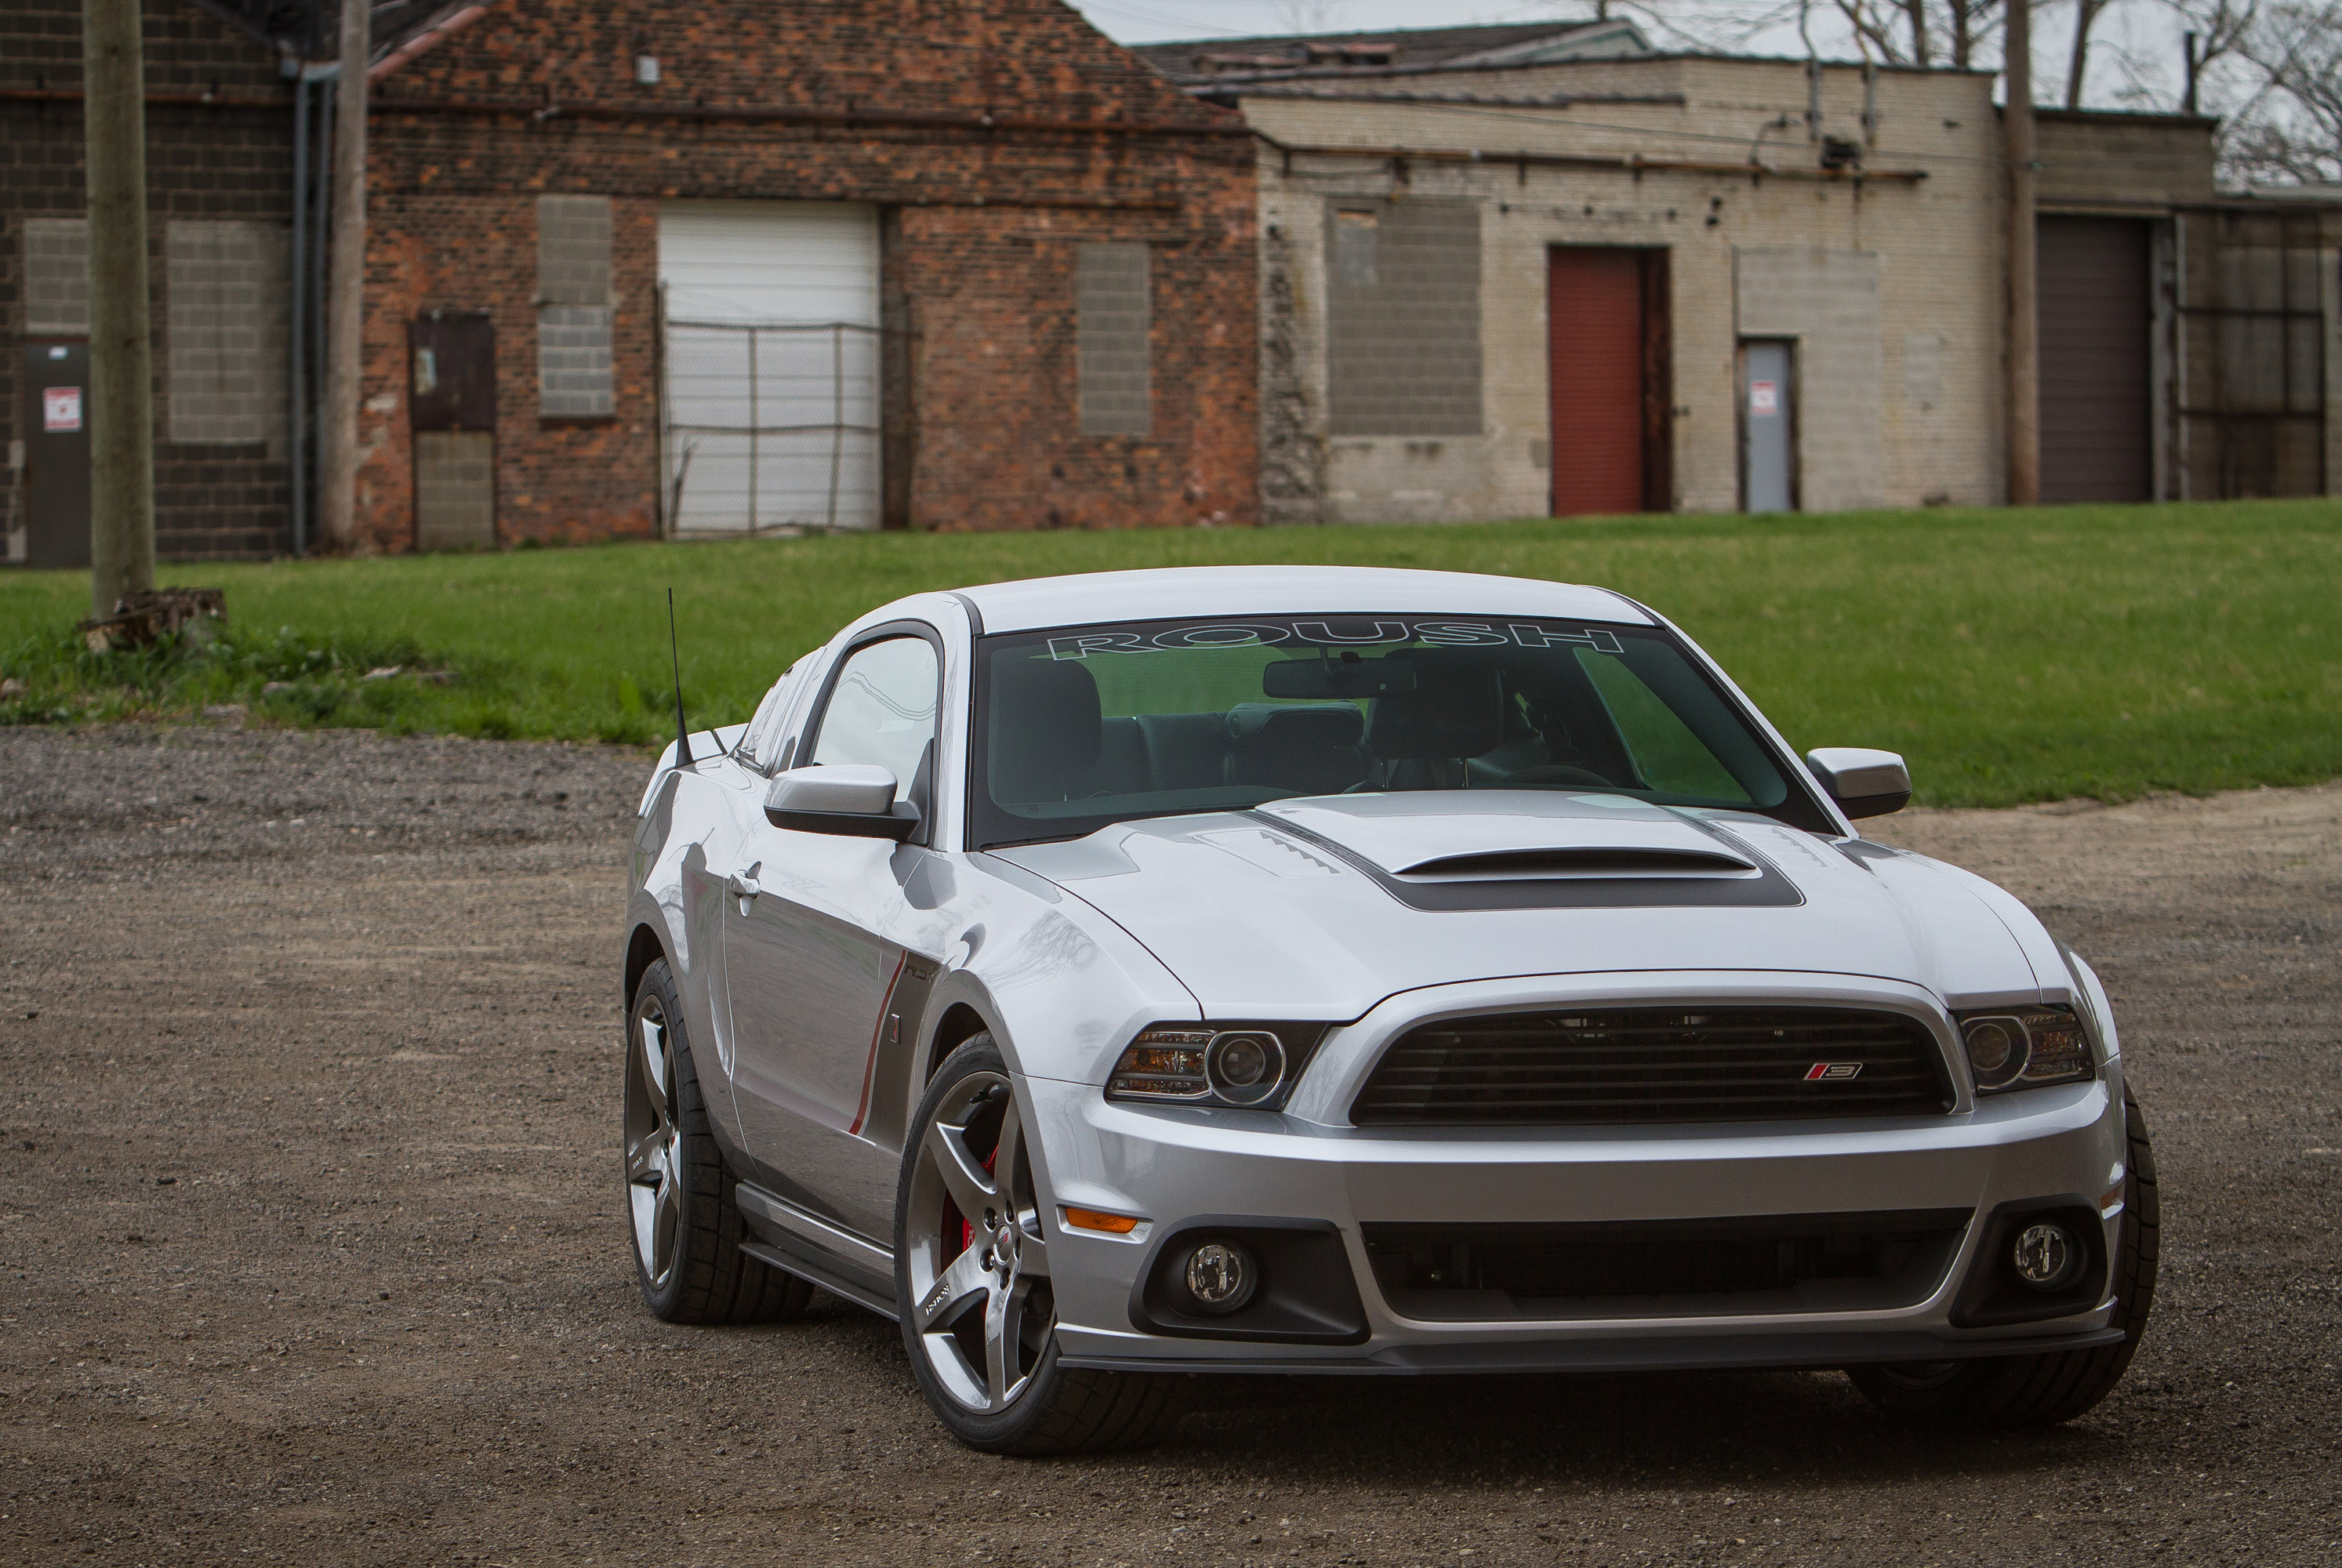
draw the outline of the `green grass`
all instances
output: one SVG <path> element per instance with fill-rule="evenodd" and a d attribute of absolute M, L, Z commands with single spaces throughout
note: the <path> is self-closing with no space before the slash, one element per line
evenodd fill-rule
<path fill-rule="evenodd" d="M 242 700 L 273 722 L 653 744 L 669 725 L 665 587 L 676 590 L 688 704 L 696 724 L 742 719 L 784 665 L 864 610 L 909 592 L 1024 576 L 1139 566 L 1255 562 L 1324 562 L 1493 572 L 1608 584 L 1660 607 L 1712 651 L 1796 745 L 1872 744 L 1903 751 L 1929 804 L 1974 804 L 2317 782 L 2342 773 L 2342 504 L 2328 501 L 1862 514 L 1806 518 L 1674 517 L 1416 527 L 863 536 L 165 569 L 166 582 L 225 586 L 232 624 L 225 654 L 85 657 L 66 634 L 87 603 L 82 574 L 0 574 L 0 669 L 25 689 L 0 701 L 0 722 L 115 717 Z M 367 667 L 416 664 L 455 671 L 450 684 L 359 678 Z"/>

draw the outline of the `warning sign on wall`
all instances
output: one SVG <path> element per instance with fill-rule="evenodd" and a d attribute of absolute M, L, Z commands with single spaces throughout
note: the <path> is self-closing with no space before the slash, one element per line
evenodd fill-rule
<path fill-rule="evenodd" d="M 1760 379 L 1749 383 L 1749 412 L 1754 416 L 1777 415 L 1779 412 L 1777 382 Z"/>
<path fill-rule="evenodd" d="M 73 433 L 82 430 L 82 390 L 78 387 L 51 387 L 44 389 L 44 428 L 46 433 Z"/>

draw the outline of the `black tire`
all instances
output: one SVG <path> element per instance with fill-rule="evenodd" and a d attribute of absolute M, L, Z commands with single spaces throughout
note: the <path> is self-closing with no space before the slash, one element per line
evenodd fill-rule
<path fill-rule="evenodd" d="M 1015 1108 L 1008 1064 L 987 1032 L 966 1040 L 936 1071 L 913 1120 L 898 1183 L 895 1240 L 897 1300 L 905 1304 L 900 1326 L 915 1377 L 928 1405 L 959 1442 L 986 1452 L 1027 1456 L 1135 1448 L 1159 1439 L 1180 1414 L 1172 1378 L 1063 1367 L 1055 1332 L 1054 1296 L 1049 1300 L 1046 1343 L 1035 1336 L 1023 1343 L 1022 1383 L 997 1410 L 977 1410 L 947 1385 L 936 1363 L 954 1353 L 946 1342 L 965 1332 L 966 1312 L 938 1318 L 932 1334 L 919 1327 L 921 1294 L 932 1283 L 914 1283 L 914 1270 L 944 1266 L 986 1243 L 962 1239 L 976 1227 L 959 1222 L 956 1205 L 944 1207 L 939 1232 L 957 1228 L 961 1236 L 942 1235 L 914 1255 L 913 1217 L 935 1206 L 936 1176 L 922 1156 L 931 1136 L 958 1136 L 974 1162 L 994 1175 L 1008 1223 L 1022 1225 L 1020 1248 L 1056 1233 L 1056 1223 L 1032 1202 L 1029 1145 L 1009 1129 Z M 1005 1174 L 992 1170 L 1005 1143 L 1023 1152 Z M 1002 1291 L 1012 1290 L 1021 1276 L 1005 1266 L 998 1271 Z M 1026 1280 L 1028 1310 L 1041 1285 Z M 944 1116 L 974 1113 L 936 1131 Z M 970 1296 L 967 1310 L 982 1317 L 978 1298 Z"/>
<path fill-rule="evenodd" d="M 637 989 L 626 1030 L 626 1085 L 622 1143 L 626 1180 L 630 1250 L 643 1302 L 656 1316 L 667 1322 L 696 1324 L 770 1323 L 799 1316 L 812 1299 L 813 1285 L 747 1256 L 739 1248 L 749 1236 L 735 1199 L 736 1182 L 714 1137 L 674 982 L 665 959 L 651 964 Z M 644 1207 L 646 1188 L 655 1225 L 663 1224 L 671 1247 L 645 1243 Z M 664 1091 L 651 1080 L 650 1061 L 654 1048 L 662 1053 L 668 1084 Z"/>
<path fill-rule="evenodd" d="M 1994 1427 L 2045 1426 L 2074 1419 L 2096 1406 L 2116 1388 L 2133 1358 L 2152 1310 L 2159 1251 L 2159 1193 L 2151 1141 L 2143 1113 L 2127 1087 L 2124 1098 L 2128 1159 L 2116 1279 L 2117 1300 L 2109 1325 L 2125 1331 L 2120 1343 L 2097 1348 L 2038 1355 L 1937 1363 L 1886 1364 L 1848 1368 L 1850 1380 L 1875 1405 L 1891 1414 L 1955 1425 Z"/>

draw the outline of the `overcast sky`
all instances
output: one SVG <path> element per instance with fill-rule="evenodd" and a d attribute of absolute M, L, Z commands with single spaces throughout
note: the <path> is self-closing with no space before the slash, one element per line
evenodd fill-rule
<path fill-rule="evenodd" d="M 1438 26 L 1591 17 L 1593 7 L 1583 0 L 1451 0 L 1445 5 L 1421 0 L 1071 0 L 1102 32 L 1125 42 Z M 2179 28 L 2158 0 L 2114 0 L 2094 27 L 2089 107 L 2174 107 L 2181 72 Z M 2046 103 L 2062 98 L 2073 7 L 2063 0 L 2036 1 L 2036 98 Z M 1837 10 L 1825 0 L 1817 0 L 1811 14 L 1817 45 L 1825 57 L 1857 58 L 1844 27 L 1830 25 Z M 1747 52 L 1795 55 L 1804 54 L 1794 25 L 1784 25 L 1752 38 Z M 2162 102 L 2140 102 L 2132 96 L 2142 81 L 2165 95 Z M 1756 8 L 1752 0 L 1723 0 L 1723 7 L 1741 15 Z M 1670 11 L 1690 12 L 1699 0 L 1676 0 Z"/>

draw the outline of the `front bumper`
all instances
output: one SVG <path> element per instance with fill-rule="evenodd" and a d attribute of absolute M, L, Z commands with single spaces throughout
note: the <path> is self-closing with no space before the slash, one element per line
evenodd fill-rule
<path fill-rule="evenodd" d="M 2057 1320 L 1974 1330 L 1954 1326 L 1953 1304 L 1977 1258 L 1985 1217 L 2004 1203 L 2062 1194 L 2100 1195 L 2122 1182 L 2125 1144 L 2118 1063 L 2109 1063 L 2098 1081 L 1992 1097 L 1939 1117 L 1678 1127 L 1393 1130 L 1328 1126 L 1285 1114 L 1110 1104 L 1096 1085 L 1021 1079 L 1046 1151 L 1051 1263 L 1061 1353 L 1070 1364 L 1145 1370 L 1407 1373 L 1711 1367 L 1795 1367 L 2038 1352 L 2113 1343 L 2112 1299 Z M 1696 1220 L 1726 1217 L 1944 1209 L 1975 1212 L 1937 1287 L 1921 1302 L 1881 1310 L 1428 1321 L 1393 1311 L 1366 1253 L 1364 1225 Z M 1134 1289 L 1155 1237 L 1198 1215 L 1275 1216 L 1331 1224 L 1349 1263 L 1366 1323 L 1363 1339 L 1349 1344 L 1266 1343 L 1144 1332 L 1134 1320 Z M 1065 1228 L 1064 1205 L 1146 1216 L 1128 1238 Z M 2119 1204 L 2100 1212 L 2108 1259 L 2119 1247 Z"/>

